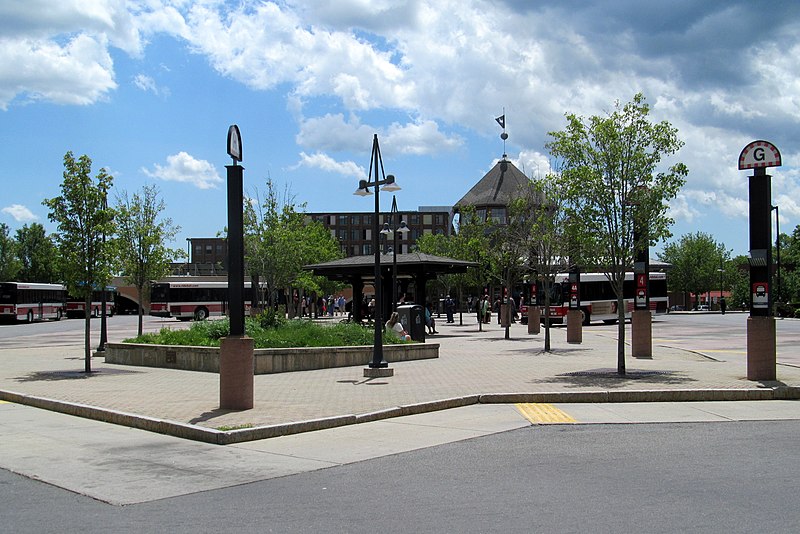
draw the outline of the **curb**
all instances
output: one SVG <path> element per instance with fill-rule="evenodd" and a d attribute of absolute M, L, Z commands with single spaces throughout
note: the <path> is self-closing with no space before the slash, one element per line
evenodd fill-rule
<path fill-rule="evenodd" d="M 224 445 L 271 438 L 405 416 L 438 411 L 477 404 L 556 403 L 604 403 L 775 400 L 800 400 L 800 387 L 779 386 L 774 388 L 643 390 L 573 392 L 512 393 L 479 394 L 399 406 L 358 415 L 353 414 L 251 428 L 223 431 L 195 425 L 154 418 L 82 404 L 74 403 L 0 390 L 0 400 L 99 421 L 212 444 Z"/>

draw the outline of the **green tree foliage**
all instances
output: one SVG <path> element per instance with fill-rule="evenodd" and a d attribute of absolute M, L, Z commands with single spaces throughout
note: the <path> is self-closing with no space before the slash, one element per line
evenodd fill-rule
<path fill-rule="evenodd" d="M 452 293 L 457 294 L 460 303 L 464 302 L 463 292 L 465 288 L 481 288 L 487 283 L 490 269 L 488 227 L 486 223 L 478 218 L 473 208 L 467 207 L 461 211 L 459 219 L 458 230 L 450 235 L 438 234 L 426 234 L 419 237 L 416 242 L 416 250 L 423 253 L 467 261 L 475 262 L 478 266 L 469 268 L 465 273 L 438 276 L 436 282 L 441 288 L 445 294 Z"/>
<path fill-rule="evenodd" d="M 173 224 L 172 219 L 161 216 L 166 206 L 159 196 L 159 191 L 156 185 L 144 185 L 142 189 L 131 196 L 125 191 L 117 195 L 117 214 L 116 218 L 117 234 L 114 244 L 117 267 L 127 282 L 136 287 L 139 303 L 138 336 L 143 332 L 143 296 L 151 281 L 167 276 L 170 271 L 170 262 L 184 255 L 183 251 L 169 248 L 165 245 L 174 239 L 180 227 Z"/>
<path fill-rule="evenodd" d="M 26 225 L 16 231 L 16 236 L 18 257 L 21 263 L 21 267 L 18 277 L 20 281 L 31 282 L 55 283 L 60 281 L 57 248 L 51 237 L 47 236 L 44 226 L 38 223 L 32 223 L 30 226 Z"/>
<path fill-rule="evenodd" d="M 292 288 L 300 288 L 306 292 L 319 293 L 329 288 L 324 280 L 303 270 L 304 265 L 332 260 L 341 257 L 339 244 L 320 222 L 307 222 L 303 212 L 306 205 L 296 206 L 293 198 L 287 190 L 281 199 L 272 180 L 268 178 L 266 195 L 263 201 L 257 191 L 252 201 L 245 202 L 244 208 L 245 244 L 245 260 L 250 277 L 257 277 L 266 293 L 266 299 L 270 306 L 274 306 L 279 292 L 284 291 L 290 296 Z"/>
<path fill-rule="evenodd" d="M 740 255 L 726 263 L 726 274 L 730 282 L 731 292 L 732 292 L 730 306 L 747 310 L 749 306 L 751 297 L 751 289 L 748 256 Z"/>
<path fill-rule="evenodd" d="M 672 265 L 668 278 L 668 287 L 670 291 L 696 295 L 697 300 L 692 306 L 699 304 L 699 296 L 714 290 L 719 291 L 722 285 L 723 290 L 728 290 L 731 274 L 726 275 L 725 265 L 730 263 L 730 252 L 726 250 L 724 245 L 715 241 L 712 236 L 702 232 L 684 235 L 676 242 L 671 242 L 666 245 L 663 252 L 658 254 L 659 259 Z"/>
<path fill-rule="evenodd" d="M 56 240 L 62 260 L 61 268 L 69 293 L 84 298 L 86 309 L 90 309 L 92 289 L 106 286 L 110 280 L 112 264 L 112 242 L 105 239 L 113 234 L 114 209 L 108 207 L 107 194 L 113 183 L 113 177 L 102 167 L 95 178 L 91 177 L 91 160 L 86 154 L 76 160 L 71 151 L 64 155 L 64 170 L 60 196 L 44 200 L 43 204 L 49 208 L 48 218 L 57 224 Z M 90 321 L 91 316 L 87 312 L 85 322 L 85 372 L 91 372 Z"/>
<path fill-rule="evenodd" d="M 611 113 L 586 119 L 573 114 L 567 114 L 567 127 L 561 131 L 549 132 L 553 140 L 546 146 L 562 166 L 569 201 L 567 210 L 581 230 L 576 236 L 574 256 L 584 258 L 584 267 L 596 268 L 606 273 L 616 293 L 619 313 L 618 346 L 618 373 L 625 374 L 625 340 L 623 286 L 625 272 L 632 269 L 635 251 L 645 244 L 652 244 L 670 236 L 669 228 L 672 222 L 667 213 L 667 202 L 674 198 L 684 183 L 689 170 L 681 163 L 675 163 L 663 172 L 657 172 L 663 158 L 675 154 L 683 144 L 678 138 L 676 129 L 667 122 L 653 123 L 648 119 L 649 109 L 642 94 L 636 94 L 631 102 L 621 105 L 618 101 Z M 647 230 L 638 244 L 634 242 L 634 219 Z"/>
<path fill-rule="evenodd" d="M 541 287 L 544 300 L 541 304 L 545 306 L 545 336 L 544 351 L 551 351 L 549 311 L 552 288 L 557 274 L 564 272 L 568 269 L 567 259 L 572 221 L 567 213 L 567 189 L 562 182 L 563 178 L 561 174 L 553 173 L 533 181 L 532 191 L 540 207 L 531 213 L 530 250 L 528 255 L 531 268 L 537 273 L 537 282 Z"/>
<path fill-rule="evenodd" d="M 4 223 L 0 223 L 0 281 L 13 281 L 18 280 L 18 275 L 21 265 L 17 255 L 17 243 L 10 235 L 9 227 Z"/>

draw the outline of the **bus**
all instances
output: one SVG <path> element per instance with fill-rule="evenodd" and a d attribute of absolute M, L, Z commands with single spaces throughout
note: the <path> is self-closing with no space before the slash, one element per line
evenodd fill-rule
<path fill-rule="evenodd" d="M 65 313 L 66 287 L 60 284 L 12 282 L 1 282 L 0 287 L 0 318 L 16 320 L 20 321 L 25 320 L 30 323 L 36 320 L 43 320 L 47 319 L 60 320 Z"/>
<path fill-rule="evenodd" d="M 85 305 L 85 300 L 81 297 L 76 297 L 68 294 L 66 304 L 66 316 L 69 318 L 85 318 L 86 314 Z M 101 290 L 92 291 L 90 309 L 92 317 L 100 317 L 103 306 L 102 302 L 103 295 Z M 116 288 L 110 286 L 106 288 L 106 315 L 109 317 L 113 316 L 115 312 Z"/>
<path fill-rule="evenodd" d="M 618 320 L 617 307 L 617 299 L 610 282 L 604 273 L 580 273 L 580 307 L 583 325 L 587 325 L 594 321 L 601 321 L 611 324 Z M 569 273 L 557 274 L 551 290 L 550 317 L 551 324 L 562 323 L 569 309 Z M 649 309 L 655 315 L 667 313 L 668 304 L 666 274 L 662 272 L 649 272 Z M 633 272 L 628 272 L 625 276 L 623 291 L 625 307 L 625 318 L 630 318 L 634 307 L 635 282 Z M 544 321 L 545 312 L 543 292 L 541 286 L 538 291 L 538 299 L 541 321 Z M 521 306 L 523 322 L 527 322 L 527 306 Z"/>
<path fill-rule="evenodd" d="M 229 298 L 227 282 L 213 282 L 200 281 L 196 282 L 160 282 L 151 284 L 150 315 L 167 318 L 172 317 L 182 321 L 195 320 L 204 320 L 209 317 L 227 315 Z M 251 304 L 251 282 L 244 282 L 245 315 L 249 315 Z"/>

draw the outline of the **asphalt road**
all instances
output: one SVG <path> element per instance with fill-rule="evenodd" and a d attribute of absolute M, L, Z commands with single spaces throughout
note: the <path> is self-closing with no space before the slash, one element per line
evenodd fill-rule
<path fill-rule="evenodd" d="M 349 532 L 727 532 L 794 532 L 800 521 L 796 481 L 800 476 L 798 436 L 800 421 L 556 426 L 535 426 L 321 470 L 127 506 L 110 505 L 0 469 L 3 498 L 0 502 L 3 529 L 9 532 Z"/>

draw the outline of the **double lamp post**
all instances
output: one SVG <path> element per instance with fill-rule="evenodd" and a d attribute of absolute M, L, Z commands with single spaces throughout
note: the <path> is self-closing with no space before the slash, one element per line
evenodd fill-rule
<path fill-rule="evenodd" d="M 374 187 L 374 215 L 372 222 L 372 247 L 374 254 L 374 276 L 375 304 L 373 358 L 364 372 L 364 377 L 384 377 L 393 375 L 393 370 L 389 368 L 387 363 L 383 356 L 383 331 L 381 277 L 381 254 L 379 238 L 380 229 L 379 224 L 380 205 L 379 200 L 379 188 L 385 191 L 393 192 L 402 189 L 396 184 L 394 175 L 385 175 L 377 134 L 374 136 L 368 176 L 368 180 L 360 180 L 358 189 L 353 193 L 358 196 L 368 196 L 373 194 L 369 188 Z"/>

